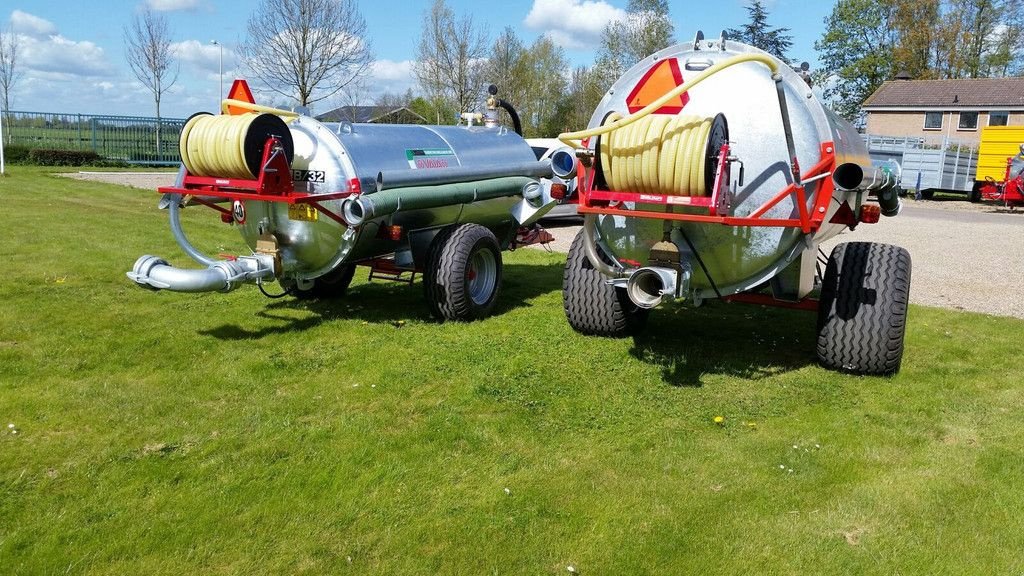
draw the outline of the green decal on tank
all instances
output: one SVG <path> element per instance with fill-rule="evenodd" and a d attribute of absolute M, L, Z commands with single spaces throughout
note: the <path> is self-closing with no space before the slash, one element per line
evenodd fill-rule
<path fill-rule="evenodd" d="M 411 169 L 416 169 L 445 168 L 457 165 L 454 152 L 448 148 L 433 148 L 431 149 L 406 149 L 406 157 Z"/>

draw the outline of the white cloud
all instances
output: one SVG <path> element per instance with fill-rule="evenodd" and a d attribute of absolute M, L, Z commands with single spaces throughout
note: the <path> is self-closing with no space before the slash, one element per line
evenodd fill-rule
<path fill-rule="evenodd" d="M 64 74 L 76 76 L 108 76 L 114 73 L 103 49 L 91 41 L 74 41 L 58 34 L 54 34 L 45 39 L 33 36 L 19 35 L 21 63 L 26 71 Z"/>
<path fill-rule="evenodd" d="M 402 94 L 410 88 L 414 88 L 417 82 L 413 72 L 413 60 L 400 61 L 378 60 L 371 64 L 368 82 L 371 91 L 375 96 L 386 92 Z"/>
<path fill-rule="evenodd" d="M 626 12 L 602 0 L 534 0 L 533 6 L 523 22 L 530 29 L 543 32 L 557 45 L 571 49 L 593 48 L 599 43 L 602 32 L 609 23 L 626 18 Z"/>
<path fill-rule="evenodd" d="M 221 66 L 221 50 L 223 47 L 223 64 L 225 71 L 232 66 L 236 59 L 235 52 L 229 48 L 209 43 L 205 43 L 195 40 L 187 40 L 182 42 L 172 43 L 170 49 L 175 58 L 185 67 L 198 68 L 208 72 L 217 73 Z"/>
<path fill-rule="evenodd" d="M 146 5 L 154 11 L 162 12 L 195 10 L 200 7 L 200 0 L 147 0 Z"/>
<path fill-rule="evenodd" d="M 15 9 L 10 16 L 11 27 L 15 33 L 27 36 L 44 38 L 58 33 L 55 25 L 49 21 L 34 15 Z"/>
<path fill-rule="evenodd" d="M 377 60 L 371 64 L 371 76 L 375 79 L 387 81 L 398 81 L 415 80 L 413 76 L 413 60 L 408 60 L 397 62 L 389 60 Z"/>

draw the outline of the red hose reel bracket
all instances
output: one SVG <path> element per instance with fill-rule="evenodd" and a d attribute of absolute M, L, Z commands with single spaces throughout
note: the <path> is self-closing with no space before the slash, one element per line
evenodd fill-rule
<path fill-rule="evenodd" d="M 245 200 L 293 204 L 307 204 L 331 219 L 344 225 L 343 217 L 322 206 L 322 202 L 344 198 L 359 193 L 358 179 L 350 180 L 347 191 L 324 194 L 314 194 L 296 191 L 293 184 L 291 168 L 278 138 L 273 136 L 268 138 L 264 146 L 260 172 L 256 179 L 225 178 L 193 175 L 186 170 L 181 186 L 158 187 L 158 193 L 190 196 L 193 201 L 218 211 L 225 222 L 230 222 L 231 211 L 215 204 L 220 200 L 240 201 Z"/>
<path fill-rule="evenodd" d="M 801 184 L 793 183 L 756 209 L 749 216 L 737 217 L 719 213 L 728 190 L 728 144 L 723 145 L 719 154 L 714 186 L 711 196 L 697 197 L 641 193 L 629 191 L 612 191 L 595 187 L 596 169 L 581 168 L 584 172 L 581 179 L 585 183 L 580 194 L 578 212 L 582 214 L 616 215 L 641 218 L 717 224 L 740 227 L 750 226 L 800 228 L 805 234 L 817 231 L 823 222 L 834 191 L 834 185 L 829 176 L 836 166 L 835 149 L 833 142 L 826 142 L 821 145 L 821 160 L 801 175 Z M 671 206 L 697 207 L 706 209 L 705 213 L 680 213 L 630 209 L 624 206 L 625 202 Z M 765 214 L 788 197 L 793 197 L 799 213 L 797 218 L 764 218 Z M 806 184 L 819 181 L 809 210 Z"/>

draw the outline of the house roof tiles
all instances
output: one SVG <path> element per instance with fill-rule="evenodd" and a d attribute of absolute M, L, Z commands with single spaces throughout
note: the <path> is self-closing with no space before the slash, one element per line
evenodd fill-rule
<path fill-rule="evenodd" d="M 901 80 L 884 82 L 863 104 L 863 108 L 892 107 L 920 108 L 929 107 L 941 107 L 947 109 L 955 109 L 961 107 L 1024 107 L 1024 76 L 1004 78 L 954 79 L 940 80 Z"/>

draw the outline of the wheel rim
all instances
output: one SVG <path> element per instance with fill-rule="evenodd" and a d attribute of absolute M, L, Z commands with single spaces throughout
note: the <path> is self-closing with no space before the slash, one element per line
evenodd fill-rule
<path fill-rule="evenodd" d="M 467 286 L 471 300 L 478 305 L 486 304 L 492 295 L 496 284 L 497 270 L 497 264 L 495 256 L 490 250 L 481 249 L 473 254 L 466 274 Z"/>

